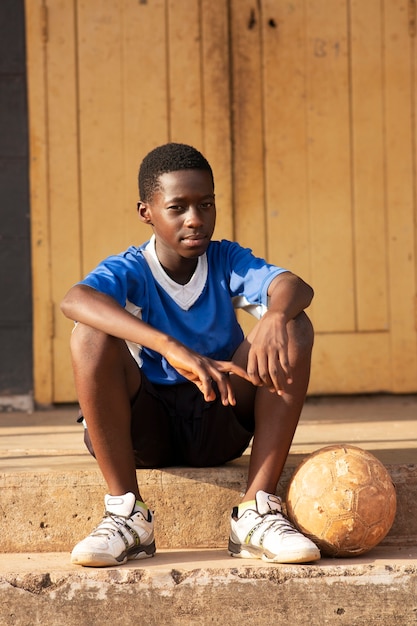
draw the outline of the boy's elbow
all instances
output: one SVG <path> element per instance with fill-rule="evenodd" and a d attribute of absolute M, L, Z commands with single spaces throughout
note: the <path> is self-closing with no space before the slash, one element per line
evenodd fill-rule
<path fill-rule="evenodd" d="M 74 286 L 68 291 L 60 303 L 60 309 L 64 316 L 70 319 L 74 319 L 73 313 L 73 305 L 76 300 L 76 294 L 77 286 Z"/>
<path fill-rule="evenodd" d="M 302 281 L 303 283 L 304 300 L 305 304 L 303 308 L 305 309 L 309 307 L 314 297 L 314 291 L 312 287 L 307 283 L 304 282 L 306 281 Z"/>
<path fill-rule="evenodd" d="M 315 295 L 313 289 L 310 285 L 306 283 L 307 291 L 307 298 L 310 305 Z"/>
<path fill-rule="evenodd" d="M 60 303 L 60 309 L 64 316 L 66 317 L 70 317 L 69 313 L 68 298 L 68 294 L 67 294 Z"/>
<path fill-rule="evenodd" d="M 314 291 L 310 284 L 305 281 L 299 276 L 292 274 L 290 279 L 294 281 L 297 287 L 297 291 L 306 303 L 306 307 L 310 305 L 314 297 Z"/>

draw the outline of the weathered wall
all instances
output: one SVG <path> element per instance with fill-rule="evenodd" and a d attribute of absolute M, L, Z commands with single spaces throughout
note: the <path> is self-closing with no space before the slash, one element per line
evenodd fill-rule
<path fill-rule="evenodd" d="M 25 44 L 24 0 L 2 0 L 0 6 L 0 223 L 0 407 L 17 404 L 22 407 L 30 405 L 32 386 L 32 310 L 29 195 L 28 190 L 28 148 L 27 125 Z"/>

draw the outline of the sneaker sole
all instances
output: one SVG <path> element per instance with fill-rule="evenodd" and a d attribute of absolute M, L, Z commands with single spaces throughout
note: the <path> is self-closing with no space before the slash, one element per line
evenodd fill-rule
<path fill-rule="evenodd" d="M 136 560 L 154 557 L 156 550 L 154 541 L 153 543 L 147 546 L 141 546 L 142 550 L 136 553 L 127 554 L 123 557 L 117 559 L 111 555 L 96 553 L 88 553 L 88 552 L 71 555 L 71 563 L 77 565 L 88 567 L 100 567 L 117 566 L 125 563 L 129 560 Z"/>
<path fill-rule="evenodd" d="M 233 557 L 251 559 L 260 559 L 269 562 L 288 564 L 307 563 L 316 561 L 321 558 L 320 551 L 312 549 L 310 551 L 302 550 L 280 555 L 276 555 L 267 552 L 262 548 L 250 545 L 244 545 L 235 543 L 229 539 L 228 554 Z"/>

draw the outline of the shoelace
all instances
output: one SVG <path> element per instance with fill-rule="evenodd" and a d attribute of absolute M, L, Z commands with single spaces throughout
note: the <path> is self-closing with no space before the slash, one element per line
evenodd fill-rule
<path fill-rule="evenodd" d="M 278 512 L 272 513 L 273 512 L 262 515 L 263 521 L 270 522 L 270 524 L 267 530 L 269 531 L 276 532 L 283 535 L 286 534 L 297 534 L 297 531 L 290 522 L 290 521 L 285 518 L 283 514 Z"/>
<path fill-rule="evenodd" d="M 91 536 L 107 536 L 114 535 L 118 532 L 120 532 L 119 528 L 122 527 L 128 531 L 132 532 L 132 530 L 127 523 L 128 518 L 124 518 L 108 512 L 106 512 L 102 520 L 95 529 L 91 532 Z"/>

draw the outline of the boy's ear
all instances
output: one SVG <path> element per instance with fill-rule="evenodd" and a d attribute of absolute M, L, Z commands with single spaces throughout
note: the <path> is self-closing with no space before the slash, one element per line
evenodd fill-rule
<path fill-rule="evenodd" d="M 138 214 L 140 218 L 143 222 L 148 224 L 152 224 L 151 219 L 150 211 L 148 205 L 145 203 L 141 201 L 140 200 L 137 204 L 137 208 Z"/>

